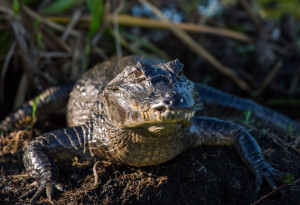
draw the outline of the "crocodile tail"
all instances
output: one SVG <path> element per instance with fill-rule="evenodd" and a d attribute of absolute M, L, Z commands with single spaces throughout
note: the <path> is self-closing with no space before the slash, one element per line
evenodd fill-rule
<path fill-rule="evenodd" d="M 9 132 L 15 129 L 20 129 L 25 127 L 33 123 L 36 118 L 36 114 L 44 112 L 48 113 L 54 110 L 61 108 L 65 106 L 69 96 L 69 94 L 72 89 L 74 85 L 74 82 L 68 82 L 63 85 L 49 88 L 33 99 L 24 104 L 15 111 L 2 120 L 0 124 L 0 136 Z"/>
<path fill-rule="evenodd" d="M 285 130 L 290 131 L 297 134 L 300 133 L 300 124 L 296 122 L 284 115 L 273 110 L 263 106 L 251 100 L 247 99 L 240 98 L 236 96 L 229 94 L 208 86 L 198 83 L 196 86 L 201 99 L 203 103 L 210 104 L 217 104 L 221 106 L 227 107 L 242 111 L 249 111 L 259 118 L 265 120 L 269 122 L 277 125 Z"/>

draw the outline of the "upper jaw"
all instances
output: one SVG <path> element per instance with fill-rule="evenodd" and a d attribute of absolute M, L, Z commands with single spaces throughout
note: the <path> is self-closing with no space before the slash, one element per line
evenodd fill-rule
<path fill-rule="evenodd" d="M 173 110 L 166 109 L 161 111 L 148 109 L 150 110 L 146 111 L 140 111 L 143 120 L 139 122 L 141 122 L 137 127 L 139 127 L 153 134 L 160 136 L 168 135 L 175 132 L 179 131 L 179 130 L 190 126 L 191 124 L 191 120 L 194 116 L 196 111 L 194 109 L 184 110 L 183 109 Z"/>
<path fill-rule="evenodd" d="M 140 114 L 142 118 L 146 121 L 166 122 L 173 122 L 190 121 L 190 120 L 195 114 L 195 110 L 193 109 L 182 109 L 172 110 L 168 109 L 162 110 L 156 110 L 150 109 L 146 111 L 144 111 L 140 110 Z"/>

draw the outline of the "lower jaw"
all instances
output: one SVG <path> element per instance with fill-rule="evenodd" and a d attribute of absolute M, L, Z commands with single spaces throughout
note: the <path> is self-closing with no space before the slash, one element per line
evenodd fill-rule
<path fill-rule="evenodd" d="M 167 134 L 178 131 L 178 130 L 182 128 L 182 125 L 180 124 L 171 124 L 173 125 L 168 125 L 167 127 L 164 125 L 154 125 L 147 127 L 148 131 L 153 133 L 162 135 L 163 134 Z"/>
<path fill-rule="evenodd" d="M 188 124 L 176 123 L 178 124 L 146 124 L 134 127 L 127 128 L 125 129 L 132 131 L 130 132 L 135 132 L 140 134 L 143 135 L 157 135 L 161 136 L 168 135 L 172 133 L 176 132 L 180 130 L 188 127 Z"/>
<path fill-rule="evenodd" d="M 120 128 L 122 129 L 127 129 L 135 132 L 152 133 L 156 135 L 165 135 L 176 132 L 177 131 L 181 129 L 187 128 L 191 125 L 193 120 L 191 118 L 187 120 L 183 119 L 165 119 L 160 121 L 148 119 L 138 124 L 129 124 L 129 126 L 126 126 Z"/>

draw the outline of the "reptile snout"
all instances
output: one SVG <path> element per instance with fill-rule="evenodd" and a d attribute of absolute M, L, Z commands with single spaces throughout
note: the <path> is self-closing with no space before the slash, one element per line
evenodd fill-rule
<path fill-rule="evenodd" d="M 192 98 L 188 98 L 188 97 L 180 93 L 167 93 L 166 92 L 165 97 L 162 97 L 154 101 L 150 104 L 150 107 L 154 110 L 162 111 L 165 110 L 172 110 L 185 109 L 189 109 L 193 108 L 194 104 L 194 100 Z"/>

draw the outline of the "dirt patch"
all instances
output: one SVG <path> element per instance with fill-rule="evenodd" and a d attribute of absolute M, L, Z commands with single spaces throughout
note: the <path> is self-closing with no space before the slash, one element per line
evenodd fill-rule
<path fill-rule="evenodd" d="M 81 159 L 70 159 L 70 161 L 58 164 L 60 171 L 60 181 L 67 187 L 67 192 L 63 193 L 56 192 L 53 204 L 249 204 L 253 203 L 271 191 L 267 184 L 263 183 L 260 192 L 256 190 L 255 178 L 251 171 L 245 166 L 233 147 L 208 147 L 204 146 L 188 150 L 169 162 L 156 166 L 140 168 L 115 164 L 105 161 L 101 161 L 97 169 L 98 178 L 98 185 L 94 185 L 93 162 L 87 162 Z M 29 138 L 23 137 L 27 131 L 22 134 L 18 131 L 13 133 L 2 140 L 2 147 L 7 141 L 6 151 L 0 154 L 0 176 L 1 180 L 0 189 L 0 204 L 21 204 L 28 203 L 28 199 L 19 201 L 18 197 L 28 190 L 33 180 L 25 171 L 22 161 L 23 146 L 8 146 L 8 145 L 21 143 L 25 145 L 29 142 Z M 257 139 L 268 162 L 277 169 L 293 174 L 296 180 L 300 178 L 299 145 L 295 136 L 290 136 L 273 127 L 267 125 L 261 122 L 244 124 Z M 285 186 L 264 199 L 260 204 L 300 204 L 299 183 L 293 186 Z M 45 196 L 37 204 L 51 204 Z M 226 118 L 241 123 L 240 116 Z M 14 144 L 12 139 L 17 139 Z M 280 187 L 282 182 L 277 182 Z"/>

